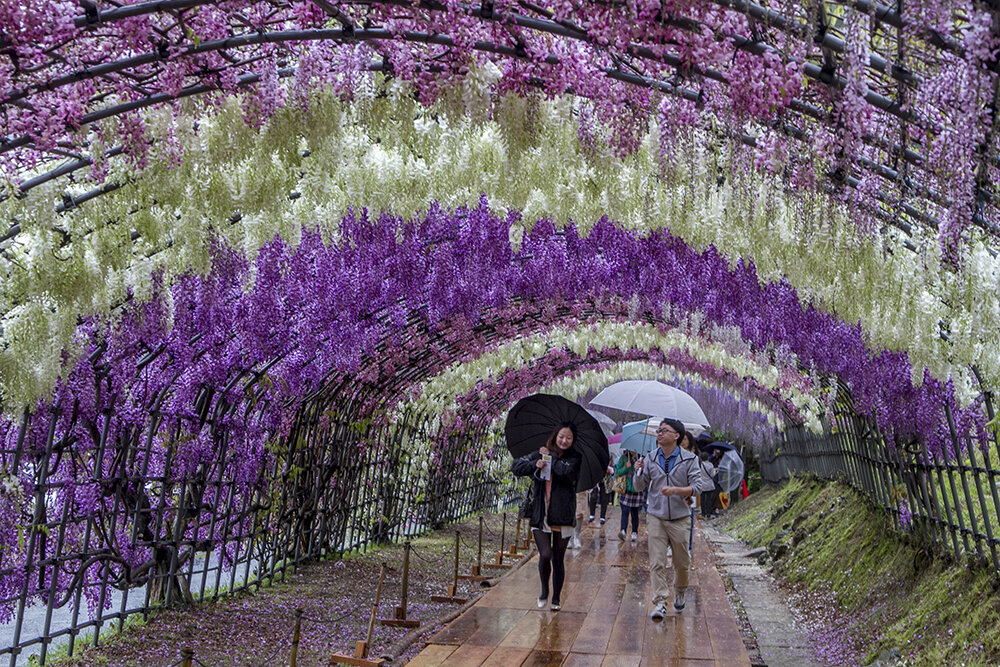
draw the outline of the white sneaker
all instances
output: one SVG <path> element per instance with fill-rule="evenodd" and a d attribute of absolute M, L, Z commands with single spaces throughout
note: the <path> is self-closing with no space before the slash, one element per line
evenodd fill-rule
<path fill-rule="evenodd" d="M 592 513 L 589 517 L 588 522 L 593 522 L 595 518 L 595 517 Z"/>
<path fill-rule="evenodd" d="M 684 609 L 686 601 L 686 591 L 679 590 L 675 591 L 675 595 L 673 605 L 676 611 L 680 611 Z"/>
<path fill-rule="evenodd" d="M 632 532 L 631 536 L 631 540 L 632 542 L 636 542 L 637 540 L 637 534 L 636 532 Z"/>
<path fill-rule="evenodd" d="M 600 517 L 600 524 L 603 525 L 605 524 L 606 520 L 603 516 L 601 519 Z"/>
<path fill-rule="evenodd" d="M 660 604 L 654 608 L 650 616 L 651 620 L 656 621 L 661 621 L 666 617 L 667 610 L 664 604 Z"/>
<path fill-rule="evenodd" d="M 618 534 L 618 536 L 619 540 L 624 541 L 626 538 L 626 534 L 624 530 L 620 530 Z"/>

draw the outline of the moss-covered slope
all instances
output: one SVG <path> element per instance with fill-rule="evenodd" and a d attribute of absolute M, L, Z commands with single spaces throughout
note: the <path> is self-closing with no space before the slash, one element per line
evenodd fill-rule
<path fill-rule="evenodd" d="M 750 545 L 768 547 L 775 574 L 790 584 L 790 590 L 801 590 L 831 602 L 835 608 L 828 614 L 812 612 L 813 632 L 819 654 L 837 664 L 867 664 L 895 649 L 905 665 L 995 665 L 1000 663 L 1000 581 L 990 569 L 973 568 L 926 547 L 923 539 L 900 531 L 889 518 L 848 486 L 809 479 L 794 479 L 780 487 L 767 487 L 731 508 L 721 526 Z"/>

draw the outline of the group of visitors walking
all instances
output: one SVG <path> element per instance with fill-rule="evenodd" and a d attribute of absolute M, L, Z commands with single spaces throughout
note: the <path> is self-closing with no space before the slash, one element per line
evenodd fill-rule
<path fill-rule="evenodd" d="M 655 432 L 657 447 L 642 456 L 630 451 L 624 452 L 595 490 L 577 493 L 576 489 L 582 458 L 572 447 L 577 429 L 570 423 L 562 424 L 539 450 L 514 460 L 511 471 L 518 476 L 530 476 L 532 480 L 525 509 L 538 551 L 541 588 L 537 607 L 559 611 L 565 575 L 564 555 L 570 546 L 580 547 L 579 537 L 585 514 L 593 522 L 597 505 L 601 505 L 600 520 L 604 524 L 611 495 L 617 494 L 621 505 L 619 539 L 637 541 L 640 508 L 646 507 L 651 582 L 653 590 L 651 619 L 658 622 L 666 616 L 668 602 L 678 612 L 684 609 L 690 573 L 690 539 L 695 503 L 700 495 L 703 515 L 708 502 L 705 496 L 714 492 L 714 468 L 698 455 L 696 446 L 681 421 L 663 418 Z M 674 581 L 668 581 L 668 560 L 673 558 Z"/>

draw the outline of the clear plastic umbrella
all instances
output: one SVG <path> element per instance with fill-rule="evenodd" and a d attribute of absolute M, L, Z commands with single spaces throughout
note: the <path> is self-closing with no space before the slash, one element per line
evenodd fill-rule
<path fill-rule="evenodd" d="M 745 471 L 744 464 L 737 451 L 729 450 L 723 454 L 717 468 L 717 479 L 722 491 L 731 493 L 737 489 L 742 481 Z"/>

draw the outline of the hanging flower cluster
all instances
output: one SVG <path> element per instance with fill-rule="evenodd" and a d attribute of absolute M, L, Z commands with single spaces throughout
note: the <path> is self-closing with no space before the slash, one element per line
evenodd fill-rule
<path fill-rule="evenodd" d="M 175 115 L 187 98 L 205 116 L 239 93 L 242 120 L 251 128 L 261 127 L 288 104 L 303 112 L 313 108 L 307 91 L 325 87 L 345 101 L 372 86 L 374 70 L 407 87 L 422 104 L 444 103 L 452 113 L 484 118 L 505 114 L 495 98 L 508 94 L 523 99 L 531 134 L 530 110 L 539 100 L 573 94 L 589 99 L 591 116 L 605 123 L 610 153 L 619 157 L 636 151 L 653 123 L 664 127 L 697 109 L 697 126 L 710 131 L 713 152 L 731 152 L 749 138 L 769 136 L 760 148 L 770 156 L 754 161 L 764 171 L 783 174 L 786 159 L 793 187 L 821 189 L 830 177 L 836 191 L 871 173 L 888 184 L 907 182 L 896 194 L 865 190 L 862 203 L 888 221 L 903 219 L 938 228 L 945 260 L 962 261 L 961 249 L 978 225 L 995 233 L 998 138 L 991 120 L 1000 34 L 995 15 L 970 0 L 926 0 L 888 19 L 870 17 L 867 9 L 787 3 L 763 10 L 765 19 L 711 1 L 685 1 L 658 8 L 639 0 L 616 3 L 570 0 L 545 8 L 504 1 L 484 5 L 461 3 L 340 2 L 335 4 L 241 0 L 165 8 L 155 3 L 5 2 L 0 70 L 0 104 L 5 120 L 0 156 L 12 189 L 66 154 L 92 161 L 99 182 L 106 151 L 119 150 L 136 169 L 151 162 L 151 145 L 141 138 L 153 120 L 135 111 L 158 106 Z M 105 118 L 117 118 L 120 145 L 91 140 L 89 128 Z M 661 141 L 662 162 L 673 163 L 688 151 L 684 142 Z M 818 43 L 809 27 L 819 22 L 840 44 Z M 580 137 L 591 136 L 584 119 Z"/>
<path fill-rule="evenodd" d="M 692 335 L 688 331 L 693 319 L 699 324 L 705 320 L 691 317 L 676 327 L 662 329 L 646 323 L 634 322 L 620 316 L 614 319 L 605 317 L 572 329 L 561 327 L 508 341 L 473 360 L 454 364 L 443 372 L 423 382 L 417 390 L 418 398 L 401 405 L 399 409 L 417 409 L 432 414 L 450 408 L 458 396 L 479 394 L 489 405 L 494 397 L 482 395 L 488 378 L 498 378 L 506 373 L 525 374 L 535 387 L 541 383 L 537 375 L 542 372 L 548 385 L 568 366 L 574 366 L 595 353 L 608 362 L 617 353 L 632 359 L 659 360 L 662 365 L 668 363 L 678 372 L 685 372 L 709 381 L 724 383 L 733 391 L 757 396 L 768 403 L 781 405 L 771 411 L 771 425 L 784 429 L 785 418 L 775 416 L 780 410 L 798 423 L 804 423 L 815 432 L 821 433 L 820 415 L 828 409 L 831 393 L 799 371 L 794 355 L 784 358 L 764 353 L 762 359 L 756 359 L 750 346 L 735 332 L 706 327 L 703 333 Z M 509 379 L 500 390 L 500 396 L 518 396 L 525 392 L 512 391 Z M 463 407 L 458 412 L 470 412 Z M 472 406 L 472 413 L 480 412 Z"/>
<path fill-rule="evenodd" d="M 936 242 L 928 236 L 920 240 L 924 253 L 887 252 L 859 237 L 842 211 L 805 192 L 789 202 L 778 180 L 758 175 L 735 158 L 728 173 L 715 166 L 721 159 L 693 143 L 666 179 L 660 150 L 649 142 L 626 160 L 615 159 L 603 139 L 595 138 L 596 158 L 581 147 L 571 120 L 583 107 L 568 100 L 538 104 L 531 115 L 534 134 L 526 138 L 521 98 L 503 98 L 497 122 L 462 118 L 447 122 L 445 107 L 422 108 L 397 90 L 380 97 L 359 89 L 349 104 L 323 93 L 309 97 L 308 112 L 286 106 L 259 132 L 243 124 L 241 107 L 231 99 L 213 120 L 176 122 L 169 114 L 152 115 L 154 158 L 138 178 L 123 163 L 107 165 L 120 188 L 62 212 L 53 226 L 52 201 L 89 196 L 90 184 L 57 179 L 31 189 L 26 196 L 0 201 L 0 212 L 18 220 L 20 231 L 0 254 L 4 288 L 0 293 L 0 393 L 8 412 L 49 394 L 62 371 L 64 354 L 76 355 L 75 331 L 79 316 L 107 316 L 124 300 L 149 298 L 158 282 L 169 283 L 189 270 L 208 272 L 211 266 L 209 239 L 221 237 L 251 257 L 278 234 L 294 245 L 304 228 L 337 239 L 339 218 L 355 202 L 409 216 L 426 210 L 427 202 L 438 198 L 447 207 L 475 206 L 481 192 L 489 192 L 493 207 L 517 210 L 529 222 L 511 225 L 509 238 L 516 249 L 526 224 L 545 215 L 561 226 L 574 221 L 583 232 L 604 215 L 641 234 L 665 227 L 696 249 L 713 246 L 730 259 L 751 258 L 761 280 L 787 280 L 804 304 L 813 304 L 848 321 L 860 321 L 873 346 L 906 351 L 913 362 L 913 382 L 920 383 L 926 366 L 937 379 L 952 380 L 964 406 L 978 394 L 965 368 L 976 364 L 988 386 L 1000 385 L 1000 261 L 981 245 L 971 249 L 962 271 L 942 270 Z M 169 167 L 175 154 L 184 155 L 180 166 Z"/>
<path fill-rule="evenodd" d="M 941 415 L 947 405 L 962 433 L 982 427 L 978 406 L 960 407 L 951 385 L 926 376 L 919 387 L 909 382 L 913 371 L 905 354 L 869 348 L 860 328 L 807 306 L 788 283 L 762 283 L 752 263 L 731 263 L 712 246 L 700 253 L 663 230 L 643 235 L 623 230 L 604 218 L 584 237 L 571 225 L 560 230 L 543 218 L 524 232 L 516 251 L 510 244 L 511 228 L 523 224 L 516 214 L 495 216 L 484 198 L 475 208 L 448 211 L 433 203 L 421 218 L 351 214 L 340 220 L 336 239 L 303 229 L 296 247 L 276 238 L 251 258 L 220 242 L 214 242 L 209 274 L 188 273 L 159 289 L 157 298 L 127 307 L 115 323 L 92 319 L 78 329 L 82 353 L 50 398 L 37 402 L 28 420 L 0 418 L 0 464 L 6 474 L 0 508 L 8 516 L 0 556 L 4 584 L 39 595 L 49 594 L 52 572 L 17 581 L 25 558 L 45 546 L 19 539 L 15 527 L 29 525 L 38 499 L 33 496 L 36 467 L 45 461 L 59 497 L 47 499 L 78 516 L 107 517 L 115 503 L 149 503 L 152 511 L 118 523 L 108 535 L 111 563 L 93 563 L 91 577 L 107 566 L 132 582 L 151 566 L 152 516 L 172 517 L 177 499 L 172 491 L 146 488 L 139 480 L 162 479 L 182 484 L 208 473 L 225 481 L 231 497 L 204 497 L 205 504 L 244 503 L 254 493 L 265 492 L 283 440 L 311 393 L 348 376 L 360 406 L 357 418 L 385 419 L 390 398 L 405 393 L 414 370 L 428 377 L 444 372 L 456 359 L 471 362 L 500 341 L 556 329 L 560 319 L 582 332 L 580 356 L 592 354 L 585 333 L 597 314 L 663 322 L 662 329 L 606 325 L 628 343 L 628 349 L 607 353 L 612 360 L 649 359 L 759 399 L 773 394 L 803 397 L 770 408 L 808 419 L 824 376 L 839 376 L 852 391 L 857 411 L 874 417 L 889 440 L 919 436 L 932 452 L 947 456 L 953 452 Z M 188 526 L 185 536 L 210 545 L 222 529 L 232 538 L 251 528 L 244 525 Z M 554 377 L 516 379 L 527 367 L 500 374 L 518 388 L 552 381 Z M 81 522 L 64 537 L 69 546 L 88 539 Z M 108 479 L 125 480 L 111 498 L 101 491 Z M 552 361 L 574 353 L 562 345 L 546 352 Z M 112 455 L 141 448 L 150 453 L 142 458 Z M 748 360 L 739 366 L 732 358 L 741 350 Z M 753 382 L 738 376 L 744 372 L 760 372 Z M 553 334 L 552 339 L 570 343 L 570 334 Z M 690 343 L 704 333 L 709 343 Z"/>

